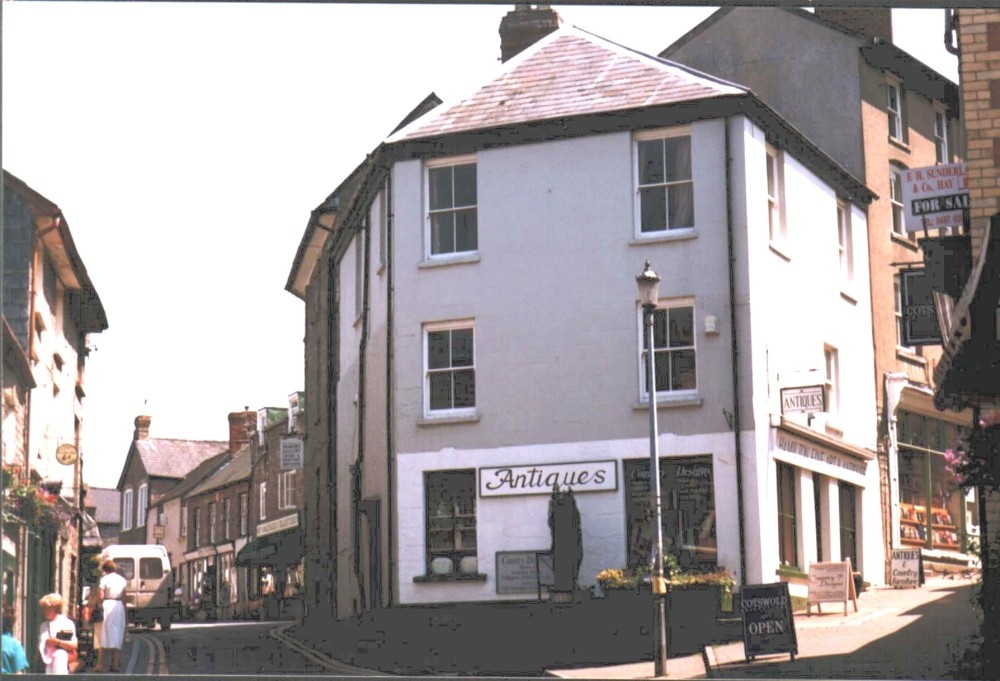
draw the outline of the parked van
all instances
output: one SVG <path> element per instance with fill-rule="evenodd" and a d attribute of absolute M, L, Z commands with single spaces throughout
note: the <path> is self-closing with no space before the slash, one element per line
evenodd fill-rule
<path fill-rule="evenodd" d="M 174 597 L 173 580 L 169 556 L 164 546 L 153 544 L 114 544 L 104 548 L 101 553 L 101 561 L 110 558 L 116 563 L 119 572 L 127 581 L 125 600 L 128 622 L 151 627 L 155 622 L 159 622 L 161 629 L 165 631 L 170 628 L 172 620 L 179 612 Z"/>

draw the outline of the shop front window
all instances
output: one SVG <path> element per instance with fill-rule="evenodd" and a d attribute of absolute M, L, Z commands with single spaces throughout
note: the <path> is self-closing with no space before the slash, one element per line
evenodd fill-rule
<path fill-rule="evenodd" d="M 779 558 L 782 566 L 799 567 L 797 547 L 796 492 L 795 485 L 796 469 L 790 465 L 782 463 L 777 463 L 777 483 Z"/>
<path fill-rule="evenodd" d="M 853 485 L 840 481 L 839 486 L 839 513 L 841 560 L 850 559 L 852 567 L 855 571 L 858 567 L 857 542 L 857 488 Z"/>
<path fill-rule="evenodd" d="M 661 507 L 664 553 L 675 555 L 680 566 L 686 569 L 701 570 L 714 568 L 717 564 L 717 545 L 713 466 L 711 456 L 660 459 Z M 624 472 L 627 486 L 626 490 L 627 546 L 629 567 L 649 566 L 652 547 L 652 510 L 650 502 L 649 460 L 624 460 Z"/>

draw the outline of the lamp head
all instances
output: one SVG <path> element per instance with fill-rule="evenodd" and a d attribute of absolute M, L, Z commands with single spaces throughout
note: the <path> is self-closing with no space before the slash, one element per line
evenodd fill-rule
<path fill-rule="evenodd" d="M 638 289 L 640 304 L 645 308 L 655 307 L 658 301 L 660 277 L 652 269 L 649 261 L 647 259 L 643 270 L 636 278 Z"/>

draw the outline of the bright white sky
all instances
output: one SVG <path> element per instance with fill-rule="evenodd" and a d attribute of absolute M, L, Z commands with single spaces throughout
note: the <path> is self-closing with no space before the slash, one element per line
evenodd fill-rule
<path fill-rule="evenodd" d="M 3 166 L 61 207 L 109 317 L 110 329 L 91 338 L 96 350 L 87 363 L 83 453 L 87 483 L 111 488 L 117 483 L 138 413 L 152 415 L 151 437 L 226 440 L 230 411 L 286 405 L 287 394 L 303 388 L 304 305 L 283 288 L 309 214 L 418 102 L 433 90 L 447 102 L 486 81 L 499 62 L 499 20 L 513 5 L 420 5 L 53 3 L 3 3 Z M 712 12 L 712 8 L 555 6 L 565 21 L 646 53 L 657 53 Z M 957 83 L 957 61 L 943 49 L 943 10 L 892 10 L 896 43 Z"/>

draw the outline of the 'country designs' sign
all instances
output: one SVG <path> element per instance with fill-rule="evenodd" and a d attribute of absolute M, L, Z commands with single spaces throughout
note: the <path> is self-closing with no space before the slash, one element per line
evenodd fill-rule
<path fill-rule="evenodd" d="M 554 485 L 558 484 L 561 490 L 572 489 L 574 493 L 612 491 L 617 489 L 617 464 L 616 460 L 479 468 L 479 489 L 480 497 L 543 494 L 551 494 Z"/>

